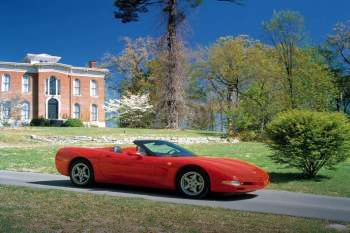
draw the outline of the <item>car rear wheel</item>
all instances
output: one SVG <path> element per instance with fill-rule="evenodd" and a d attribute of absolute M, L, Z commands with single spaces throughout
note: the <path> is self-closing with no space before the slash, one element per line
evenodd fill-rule
<path fill-rule="evenodd" d="M 85 160 L 76 160 L 72 165 L 70 171 L 70 179 L 73 184 L 80 187 L 88 186 L 92 184 L 94 180 L 94 177 L 93 170 L 89 162 Z"/>
<path fill-rule="evenodd" d="M 201 169 L 192 168 L 190 169 L 186 169 L 181 172 L 178 177 L 177 182 L 177 186 L 179 191 L 184 195 L 191 198 L 201 198 L 206 196 L 209 192 L 210 188 L 209 183 L 209 179 L 206 173 L 201 170 Z"/>

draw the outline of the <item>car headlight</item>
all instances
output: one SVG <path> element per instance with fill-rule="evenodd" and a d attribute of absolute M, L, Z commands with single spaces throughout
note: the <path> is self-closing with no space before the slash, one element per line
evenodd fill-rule
<path fill-rule="evenodd" d="M 228 185 L 235 186 L 237 187 L 241 185 L 241 182 L 237 180 L 231 180 L 229 181 L 222 181 L 222 184 Z"/>

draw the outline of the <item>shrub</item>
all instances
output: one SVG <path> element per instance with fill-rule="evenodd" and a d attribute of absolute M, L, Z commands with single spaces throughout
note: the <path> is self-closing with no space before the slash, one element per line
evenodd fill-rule
<path fill-rule="evenodd" d="M 271 148 L 275 150 L 272 159 L 276 162 L 287 165 L 301 170 L 309 178 L 315 177 L 322 167 L 332 169 L 337 164 L 346 160 L 349 155 L 350 143 L 350 129 L 348 120 L 342 113 L 335 113 L 317 112 L 297 110 L 284 112 L 277 115 L 267 128 L 267 134 L 272 141 Z"/>
<path fill-rule="evenodd" d="M 30 123 L 30 126 L 48 126 L 50 125 L 49 120 L 46 119 L 42 117 L 38 117 L 40 118 L 33 118 Z"/>
<path fill-rule="evenodd" d="M 68 119 L 68 120 L 64 122 L 62 126 L 65 127 L 83 127 L 84 125 L 80 119 Z"/>
<path fill-rule="evenodd" d="M 53 119 L 49 120 L 50 119 L 45 119 L 44 117 L 40 117 L 38 118 L 33 118 L 30 123 L 30 126 L 43 127 L 61 127 L 63 125 L 63 121 L 61 120 L 57 120 Z"/>
<path fill-rule="evenodd" d="M 246 130 L 244 131 L 238 132 L 237 137 L 238 137 L 240 141 L 249 142 L 254 142 L 252 141 L 259 142 L 267 143 L 270 141 L 266 135 L 266 133 L 264 132 L 250 130 Z"/>
<path fill-rule="evenodd" d="M 247 131 L 242 131 L 238 133 L 238 137 L 240 140 L 241 141 L 249 142 L 250 141 L 256 141 L 258 136 L 256 132 L 252 131 L 245 130 Z"/>
<path fill-rule="evenodd" d="M 49 122 L 48 126 L 51 127 L 62 127 L 64 123 L 64 122 L 65 121 L 56 119 L 52 119 L 47 121 Z"/>

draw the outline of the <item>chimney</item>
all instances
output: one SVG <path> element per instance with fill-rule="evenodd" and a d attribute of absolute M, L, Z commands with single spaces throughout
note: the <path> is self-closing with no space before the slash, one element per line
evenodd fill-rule
<path fill-rule="evenodd" d="M 97 66 L 97 62 L 94 60 L 88 62 L 88 67 L 91 68 L 96 68 Z"/>

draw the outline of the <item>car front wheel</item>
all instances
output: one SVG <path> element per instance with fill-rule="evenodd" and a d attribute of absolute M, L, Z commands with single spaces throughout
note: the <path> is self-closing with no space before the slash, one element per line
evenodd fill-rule
<path fill-rule="evenodd" d="M 191 198 L 201 198 L 206 196 L 209 192 L 209 180 L 208 176 L 204 172 L 199 169 L 184 169 L 179 175 L 177 181 L 178 190 L 184 195 Z"/>
<path fill-rule="evenodd" d="M 91 166 L 88 161 L 82 160 L 78 160 L 73 163 L 70 170 L 70 179 L 73 184 L 80 187 L 88 186 L 92 184 L 94 180 L 94 176 L 92 167 Z"/>

